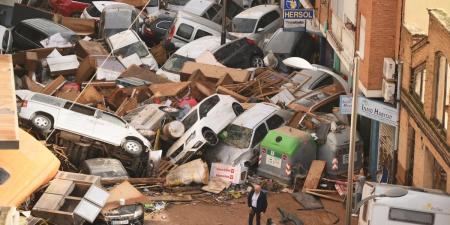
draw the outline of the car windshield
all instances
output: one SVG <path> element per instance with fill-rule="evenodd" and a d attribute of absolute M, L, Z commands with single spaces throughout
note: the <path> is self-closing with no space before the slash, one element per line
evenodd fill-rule
<path fill-rule="evenodd" d="M 170 72 L 177 73 L 181 70 L 185 62 L 190 61 L 194 61 L 194 59 L 187 57 L 175 54 L 167 60 L 162 69 Z"/>
<path fill-rule="evenodd" d="M 226 144 L 239 148 L 248 148 L 250 144 L 253 131 L 252 129 L 246 128 L 235 124 L 231 124 L 219 135 L 224 139 L 222 139 Z"/>
<path fill-rule="evenodd" d="M 257 21 L 256 19 L 238 18 L 234 18 L 232 22 L 232 31 L 238 33 L 252 33 L 254 32 Z"/>
<path fill-rule="evenodd" d="M 127 57 L 135 53 L 141 58 L 145 57 L 150 54 L 149 53 L 146 46 L 140 41 L 138 41 L 131 44 L 118 49 L 114 51 L 114 53 L 116 56 L 120 56 L 123 58 Z"/>

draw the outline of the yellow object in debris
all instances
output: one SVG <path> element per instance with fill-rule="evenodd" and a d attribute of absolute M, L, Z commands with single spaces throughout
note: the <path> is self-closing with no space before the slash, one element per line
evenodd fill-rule
<path fill-rule="evenodd" d="M 19 149 L 4 149 L 0 150 L 0 205 L 5 206 L 18 206 L 21 204 L 40 187 L 48 183 L 56 174 L 60 165 L 59 160 L 44 145 L 29 134 L 21 129 L 19 131 Z"/>

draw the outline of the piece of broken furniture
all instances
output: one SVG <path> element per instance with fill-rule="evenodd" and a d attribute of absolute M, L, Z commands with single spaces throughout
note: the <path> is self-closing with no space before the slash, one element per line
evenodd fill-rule
<path fill-rule="evenodd" d="M 102 189 L 98 183 L 100 178 L 96 176 L 87 175 L 63 172 L 59 172 L 55 179 L 50 182 L 50 184 L 33 208 L 31 213 L 33 216 L 43 218 L 52 224 L 63 225 L 81 225 L 85 221 L 93 223 L 96 218 L 105 204 L 108 197 L 109 197 L 109 193 Z"/>

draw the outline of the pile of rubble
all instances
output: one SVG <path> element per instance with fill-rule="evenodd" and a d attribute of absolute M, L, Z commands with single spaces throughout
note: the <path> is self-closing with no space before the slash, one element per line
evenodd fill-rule
<path fill-rule="evenodd" d="M 148 44 L 133 28 L 152 1 L 124 1 L 132 6 L 133 13 L 140 10 L 139 15 L 125 27 L 109 28 L 103 11 L 100 24 L 94 18 L 84 19 L 63 16 L 42 10 L 44 6 L 16 5 L 17 9 L 40 18 L 35 19 L 21 18 L 12 31 L 15 37 L 11 62 L 15 79 L 19 126 L 44 144 L 53 154 L 45 157 L 62 164 L 35 176 L 46 176 L 26 197 L 6 204 L 31 211 L 28 224 L 36 224 L 36 218 L 40 218 L 51 224 L 81 224 L 85 221 L 92 223 L 142 224 L 144 212 L 157 212 L 165 208 L 167 203 L 201 201 L 213 204 L 225 204 L 231 199 L 237 199 L 246 194 L 251 183 L 261 183 L 266 190 L 294 192 L 300 189 L 306 193 L 342 202 L 345 184 L 337 179 L 347 171 L 349 134 L 347 116 L 340 114 L 338 108 L 339 96 L 346 93 L 347 88 L 326 73 L 305 70 L 286 73 L 277 67 L 264 67 L 261 57 L 248 67 L 236 66 L 240 63 L 219 59 L 221 55 L 205 51 L 195 60 L 176 61 L 179 54 L 163 43 Z M 58 24 L 66 26 L 39 43 L 33 42 L 31 32 L 28 39 L 17 39 L 20 29 L 50 26 L 57 28 Z M 231 53 L 234 42 L 260 49 L 246 38 L 219 46 Z M 362 167 L 362 143 L 358 139 L 356 169 Z M 145 16 L 144 30 L 154 20 L 149 14 Z M 211 40 L 205 37 L 179 48 L 186 50 L 191 43 Z M 178 71 L 161 72 L 161 68 L 178 67 Z M 334 184 L 339 190 L 340 198 L 335 189 Z M 119 16 L 115 25 L 120 26 Z M 176 20 L 182 20 L 180 12 Z M 119 7 L 119 12 L 128 9 Z"/>

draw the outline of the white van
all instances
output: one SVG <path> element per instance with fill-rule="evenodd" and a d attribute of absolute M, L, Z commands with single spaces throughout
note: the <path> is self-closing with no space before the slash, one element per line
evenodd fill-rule
<path fill-rule="evenodd" d="M 219 24 L 221 23 L 223 13 L 222 6 L 212 0 L 191 0 L 184 6 L 183 11 L 190 12 L 194 14 L 210 20 Z"/>
<path fill-rule="evenodd" d="M 189 61 L 193 61 L 206 51 L 213 52 L 221 46 L 221 38 L 216 36 L 205 36 L 189 43 L 180 48 L 174 53 L 171 56 L 165 63 L 156 73 L 157 74 L 165 77 L 172 81 L 179 82 L 180 80 L 179 72 L 182 68 L 185 62 Z"/>
<path fill-rule="evenodd" d="M 166 47 L 173 44 L 175 49 L 177 49 L 192 41 L 200 38 L 206 36 L 221 36 L 221 27 L 220 25 L 209 20 L 194 14 L 187 12 L 179 11 L 174 21 L 171 26 L 165 40 Z"/>
<path fill-rule="evenodd" d="M 427 190 L 408 187 L 402 187 L 404 188 L 408 189 L 408 193 L 401 197 L 397 197 L 393 198 L 389 197 L 378 197 L 369 201 L 360 208 L 359 215 L 358 225 L 415 225 L 419 224 L 424 225 L 448 225 L 450 222 L 450 195 L 434 190 Z M 381 195 L 391 188 L 398 188 L 402 186 L 395 185 L 382 184 L 367 182 L 363 188 L 362 199 L 376 195 Z"/>

